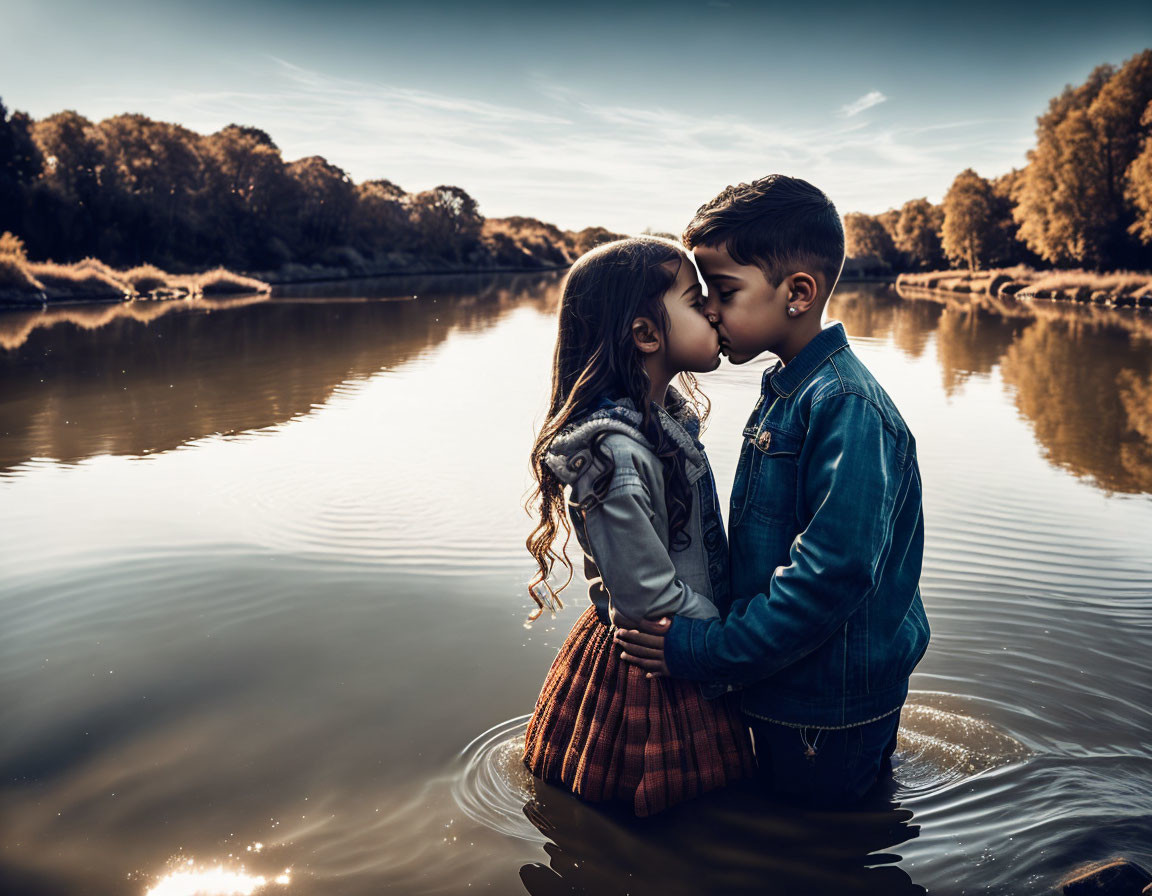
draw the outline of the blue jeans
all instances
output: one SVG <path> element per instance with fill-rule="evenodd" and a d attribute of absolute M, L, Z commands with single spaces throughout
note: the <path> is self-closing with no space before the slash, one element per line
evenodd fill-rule
<path fill-rule="evenodd" d="M 774 795 L 792 799 L 810 806 L 837 807 L 858 803 L 891 769 L 890 759 L 896 748 L 900 711 L 862 725 L 839 729 L 801 728 L 787 726 L 746 716 L 753 734 L 761 784 Z"/>

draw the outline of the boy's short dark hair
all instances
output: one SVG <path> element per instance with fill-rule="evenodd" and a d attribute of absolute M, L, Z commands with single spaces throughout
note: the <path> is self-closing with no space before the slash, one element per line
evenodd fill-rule
<path fill-rule="evenodd" d="M 774 287 L 787 276 L 799 270 L 823 274 L 826 294 L 832 292 L 844 262 L 845 242 L 843 225 L 834 204 L 821 190 L 801 179 L 773 174 L 746 184 L 726 187 L 718 196 L 699 208 L 682 235 L 683 242 L 690 249 L 696 246 L 723 246 L 737 264 L 759 266 Z"/>

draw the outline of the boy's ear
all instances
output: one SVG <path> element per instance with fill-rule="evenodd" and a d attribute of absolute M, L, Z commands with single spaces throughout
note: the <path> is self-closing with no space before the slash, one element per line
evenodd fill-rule
<path fill-rule="evenodd" d="M 631 331 L 634 343 L 639 350 L 644 353 L 651 353 L 659 350 L 661 346 L 661 340 L 660 333 L 652 320 L 646 317 L 638 317 L 633 320 Z"/>
<path fill-rule="evenodd" d="M 788 306 L 797 308 L 797 315 L 811 309 L 815 303 L 819 294 L 819 287 L 815 278 L 810 274 L 803 272 L 798 272 L 790 277 Z"/>

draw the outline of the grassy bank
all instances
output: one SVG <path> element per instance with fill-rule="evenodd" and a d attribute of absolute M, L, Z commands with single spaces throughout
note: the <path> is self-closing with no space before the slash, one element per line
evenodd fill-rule
<path fill-rule="evenodd" d="M 205 296 L 238 295 L 270 291 L 269 283 L 220 268 L 196 274 L 172 274 L 151 265 L 142 265 L 126 270 L 117 270 L 96 259 L 90 258 L 71 264 L 29 261 L 24 254 L 22 244 L 8 233 L 0 237 L 0 308 L 25 308 L 72 302 L 183 299 Z"/>
<path fill-rule="evenodd" d="M 1152 274 L 1135 272 L 1098 273 L 1082 270 L 1043 271 L 1023 266 L 981 271 L 942 271 L 900 275 L 896 280 L 897 292 L 910 289 L 929 290 L 935 292 L 984 295 L 1013 301 L 1048 300 L 1116 307 L 1152 307 Z"/>

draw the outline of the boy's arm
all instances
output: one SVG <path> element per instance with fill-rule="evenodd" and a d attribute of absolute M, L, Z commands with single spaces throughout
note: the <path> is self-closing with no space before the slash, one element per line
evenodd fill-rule
<path fill-rule="evenodd" d="M 881 418 L 875 407 L 862 396 L 850 393 L 831 396 L 813 403 L 805 448 L 803 489 L 814 516 L 792 543 L 787 566 L 778 567 L 764 592 L 737 602 L 724 620 L 674 619 L 664 645 L 664 661 L 673 677 L 746 683 L 766 678 L 813 651 L 840 627 L 874 586 L 876 574 L 888 541 L 892 508 L 900 482 L 900 472 L 889 448 Z"/>

